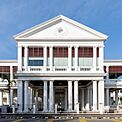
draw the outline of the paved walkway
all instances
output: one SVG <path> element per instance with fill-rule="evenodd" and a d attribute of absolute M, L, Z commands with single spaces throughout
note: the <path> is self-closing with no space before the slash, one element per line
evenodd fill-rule
<path fill-rule="evenodd" d="M 74 119 L 68 120 L 60 120 L 46 119 L 48 120 L 42 119 L 0 119 L 0 122 L 122 122 L 122 120 L 118 120 L 120 119 L 116 120 L 103 119 L 95 120 L 96 119 L 90 120 L 85 119 L 73 120 Z"/>

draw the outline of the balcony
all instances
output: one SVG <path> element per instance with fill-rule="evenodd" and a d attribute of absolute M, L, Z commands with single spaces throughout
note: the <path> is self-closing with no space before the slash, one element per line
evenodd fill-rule
<path fill-rule="evenodd" d="M 24 67 L 22 67 L 22 71 L 20 72 L 34 73 L 38 73 L 42 72 L 45 73 L 58 72 L 59 73 L 60 72 L 64 72 L 62 73 L 67 72 L 65 73 L 69 72 L 67 73 L 71 72 L 75 72 L 88 73 L 90 72 L 91 74 L 93 72 L 94 74 L 95 71 L 93 67 L 91 66 L 80 66 L 76 67 L 72 66 L 70 69 L 68 66 L 55 66 L 51 67 L 47 66 L 46 68 L 43 66 L 28 66 L 27 70 L 26 72 Z M 97 66 L 96 71 L 97 72 L 99 72 L 99 68 Z"/>

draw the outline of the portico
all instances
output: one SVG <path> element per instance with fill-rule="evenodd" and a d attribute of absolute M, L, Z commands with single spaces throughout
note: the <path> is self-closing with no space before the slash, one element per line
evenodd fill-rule
<path fill-rule="evenodd" d="M 76 22 L 68 18 L 61 15 L 51 20 L 46 23 L 42 24 L 31 29 L 21 33 L 16 36 L 15 37 L 18 47 L 18 70 L 17 74 L 18 82 L 18 96 L 21 96 L 20 100 L 18 102 L 19 107 L 18 112 L 28 112 L 29 104 L 31 103 L 36 105 L 36 110 L 40 110 L 38 103 L 40 98 L 40 103 L 42 106 L 41 110 L 44 112 L 54 112 L 55 108 L 55 104 L 57 104 L 59 109 L 63 111 L 72 112 L 77 112 L 79 106 L 79 111 L 92 111 L 97 112 L 101 111 L 104 107 L 104 72 L 103 68 L 104 50 L 104 42 L 107 38 L 107 36 L 92 29 Z M 35 83 L 38 90 L 38 94 L 37 92 L 31 96 L 31 101 L 28 100 L 29 94 L 29 89 L 35 88 Z M 31 102 L 33 98 L 35 98 L 35 102 Z M 22 97 L 23 92 L 25 97 Z"/>

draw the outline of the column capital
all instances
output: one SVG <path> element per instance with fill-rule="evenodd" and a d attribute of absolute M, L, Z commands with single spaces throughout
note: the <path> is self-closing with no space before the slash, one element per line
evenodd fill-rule
<path fill-rule="evenodd" d="M 104 48 L 106 46 L 103 45 L 101 45 L 97 47 L 101 48 Z"/>

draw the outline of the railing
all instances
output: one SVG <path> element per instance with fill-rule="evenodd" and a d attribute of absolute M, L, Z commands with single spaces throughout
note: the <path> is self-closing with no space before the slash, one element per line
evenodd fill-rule
<path fill-rule="evenodd" d="M 92 66 L 82 66 L 74 67 L 73 65 L 70 69 L 68 66 L 55 66 L 51 67 L 47 66 L 46 68 L 43 66 L 28 66 L 28 68 L 27 72 L 53 72 L 51 71 L 56 72 L 91 72 L 89 71 L 93 72 L 94 70 Z M 26 72 L 24 67 L 22 67 L 22 72 Z"/>

